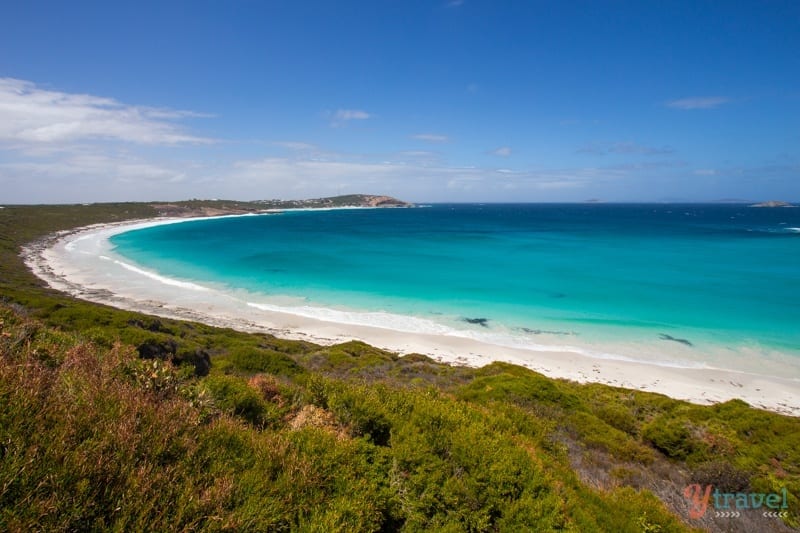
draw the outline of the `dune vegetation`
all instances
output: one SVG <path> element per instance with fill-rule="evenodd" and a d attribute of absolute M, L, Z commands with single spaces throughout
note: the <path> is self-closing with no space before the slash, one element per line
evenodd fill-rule
<path fill-rule="evenodd" d="M 730 531 L 783 531 L 800 528 L 800 419 L 752 408 L 738 400 L 703 407 L 652 393 L 551 379 L 527 369 L 501 362 L 478 368 L 442 364 L 422 355 L 399 356 L 355 341 L 328 347 L 135 313 L 81 301 L 49 289 L 24 267 L 19 247 L 56 231 L 96 223 L 157 216 L 159 210 L 148 204 L 101 204 L 85 206 L 7 206 L 0 210 L 0 531 L 185 531 L 611 531 L 615 532 Z M 743 510 L 738 517 L 716 517 L 712 498 L 705 516 L 691 520 L 683 488 L 694 483 L 728 493 L 786 494 L 787 506 L 780 518 L 763 516 L 764 509 Z M 180 204 L 226 210 L 234 202 Z"/>

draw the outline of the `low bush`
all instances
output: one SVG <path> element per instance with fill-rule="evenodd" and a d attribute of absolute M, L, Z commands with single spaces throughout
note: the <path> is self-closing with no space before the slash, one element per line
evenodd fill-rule
<path fill-rule="evenodd" d="M 598 417 L 611 426 L 630 435 L 636 435 L 638 426 L 637 421 L 629 407 L 613 402 L 608 402 L 598 407 L 595 412 Z"/>
<path fill-rule="evenodd" d="M 242 371 L 252 373 L 267 373 L 276 375 L 293 376 L 303 372 L 304 370 L 296 361 L 286 354 L 271 350 L 245 346 L 235 348 L 230 351 L 227 358 L 233 368 Z"/>
<path fill-rule="evenodd" d="M 210 392 L 216 406 L 223 411 L 239 417 L 258 428 L 262 428 L 280 422 L 280 415 L 276 406 L 265 401 L 257 390 L 248 386 L 246 382 L 233 376 L 221 375 L 211 375 L 204 380 L 203 384 Z"/>
<path fill-rule="evenodd" d="M 675 459 L 686 459 L 689 455 L 698 451 L 702 445 L 693 436 L 688 423 L 685 419 L 662 416 L 654 419 L 643 428 L 643 437 L 657 449 L 669 457 Z"/>
<path fill-rule="evenodd" d="M 555 405 L 563 409 L 574 409 L 582 407 L 582 401 L 574 394 L 564 390 L 558 383 L 539 374 L 521 367 L 511 368 L 513 366 L 503 363 L 492 363 L 476 372 L 477 376 L 471 383 L 460 390 L 458 395 L 463 399 L 473 401 L 484 401 L 488 400 L 505 401 L 526 407 L 531 407 L 541 404 Z"/>
<path fill-rule="evenodd" d="M 379 446 L 387 446 L 390 440 L 392 425 L 386 415 L 386 409 L 378 391 L 367 391 L 359 389 L 340 388 L 328 395 L 327 406 L 340 423 L 350 428 L 350 432 L 354 436 L 363 438 Z"/>
<path fill-rule="evenodd" d="M 732 493 L 739 492 L 746 492 L 750 486 L 750 473 L 738 468 L 725 459 L 716 459 L 711 461 L 704 463 L 695 468 L 692 473 L 692 480 L 702 486 L 712 485 L 722 492 Z"/>

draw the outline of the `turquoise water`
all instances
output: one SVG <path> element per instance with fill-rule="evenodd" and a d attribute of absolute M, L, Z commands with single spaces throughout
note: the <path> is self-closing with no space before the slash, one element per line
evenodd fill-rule
<path fill-rule="evenodd" d="M 376 312 L 420 317 L 481 332 L 594 341 L 621 339 L 664 342 L 679 347 L 701 347 L 705 344 L 767 348 L 800 358 L 800 208 L 759 209 L 736 205 L 489 205 L 435 205 L 428 208 L 303 211 L 270 215 L 201 220 L 130 231 L 111 238 L 117 254 L 163 275 L 231 289 L 244 289 L 257 298 L 285 305 Z"/>

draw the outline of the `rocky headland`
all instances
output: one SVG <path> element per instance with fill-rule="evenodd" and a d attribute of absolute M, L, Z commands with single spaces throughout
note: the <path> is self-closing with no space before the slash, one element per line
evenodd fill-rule
<path fill-rule="evenodd" d="M 284 209 L 332 208 L 355 207 L 413 207 L 414 204 L 384 195 L 373 195 L 355 194 L 332 197 L 300 200 L 260 200 L 248 202 L 223 200 L 193 200 L 177 202 L 150 204 L 160 217 L 201 217 L 259 213 Z"/>

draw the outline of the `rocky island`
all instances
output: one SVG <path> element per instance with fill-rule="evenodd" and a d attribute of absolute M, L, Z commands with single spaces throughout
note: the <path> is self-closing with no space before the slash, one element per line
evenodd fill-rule
<path fill-rule="evenodd" d="M 796 206 L 790 203 L 782 201 L 767 201 L 750 205 L 749 207 L 760 208 L 770 208 L 787 207 L 791 208 Z"/>

